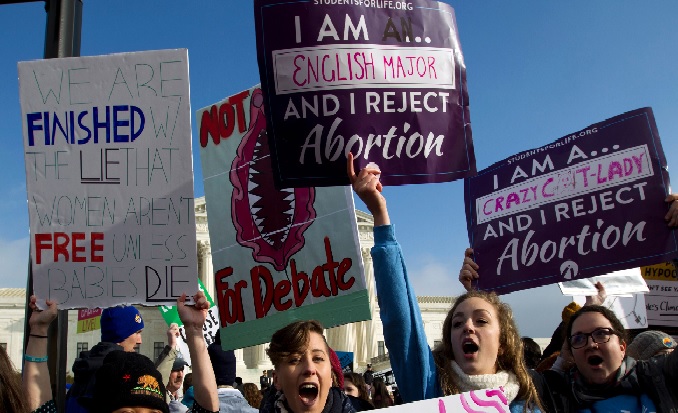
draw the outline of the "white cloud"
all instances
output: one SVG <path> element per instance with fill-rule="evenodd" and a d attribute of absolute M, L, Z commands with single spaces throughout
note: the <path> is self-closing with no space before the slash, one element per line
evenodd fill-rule
<path fill-rule="evenodd" d="M 26 284 L 28 263 L 29 245 L 29 237 L 13 240 L 0 239 L 0 288 L 25 288 Z"/>
<path fill-rule="evenodd" d="M 417 296 L 455 296 L 465 293 L 464 288 L 458 280 L 458 269 L 450 268 L 450 265 L 439 261 L 432 254 L 416 257 L 408 263 L 408 275 Z"/>

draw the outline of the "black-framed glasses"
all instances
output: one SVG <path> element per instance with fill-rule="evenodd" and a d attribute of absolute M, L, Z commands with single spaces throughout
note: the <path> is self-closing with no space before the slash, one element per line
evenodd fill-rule
<path fill-rule="evenodd" d="M 572 348 L 576 349 L 584 347 L 588 343 L 588 339 L 590 336 L 594 343 L 600 344 L 609 342 L 611 336 L 620 334 L 614 330 L 610 328 L 598 328 L 590 333 L 579 333 L 569 336 L 568 340 Z"/>

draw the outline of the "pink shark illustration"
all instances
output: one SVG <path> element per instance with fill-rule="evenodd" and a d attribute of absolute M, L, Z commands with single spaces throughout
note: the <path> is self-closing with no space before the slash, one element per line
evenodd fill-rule
<path fill-rule="evenodd" d="M 282 271 L 287 267 L 289 259 L 304 246 L 305 240 L 303 234 L 317 216 L 314 208 L 315 188 L 295 188 L 278 190 L 274 187 L 271 158 L 268 142 L 264 109 L 264 98 L 261 89 L 257 88 L 252 93 L 250 104 L 250 120 L 249 127 L 238 148 L 230 173 L 230 180 L 233 185 L 232 202 L 232 218 L 236 231 L 238 243 L 253 250 L 252 254 L 254 261 L 272 264 L 277 271 Z"/>

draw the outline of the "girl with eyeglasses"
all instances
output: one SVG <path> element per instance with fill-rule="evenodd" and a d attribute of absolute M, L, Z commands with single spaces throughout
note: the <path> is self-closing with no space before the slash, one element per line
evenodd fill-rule
<path fill-rule="evenodd" d="M 677 412 L 678 403 L 678 353 L 660 356 L 644 361 L 637 361 L 626 355 L 627 339 L 623 325 L 612 311 L 602 306 L 593 305 L 583 307 L 572 316 L 566 328 L 566 338 L 565 349 L 573 356 L 575 367 L 567 372 L 551 370 L 543 373 L 558 411 L 567 412 L 655 412 L 660 413 Z"/>

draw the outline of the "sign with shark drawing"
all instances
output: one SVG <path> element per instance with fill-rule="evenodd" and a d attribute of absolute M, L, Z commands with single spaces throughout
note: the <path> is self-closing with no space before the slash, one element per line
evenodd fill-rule
<path fill-rule="evenodd" d="M 274 185 L 266 127 L 264 97 L 260 88 L 256 86 L 198 111 L 202 165 L 207 208 L 210 222 L 209 230 L 223 349 L 235 349 L 267 342 L 276 330 L 293 321 L 304 319 L 318 319 L 326 328 L 370 318 L 369 301 L 360 251 L 352 193 L 349 187 L 299 188 L 277 190 Z"/>

